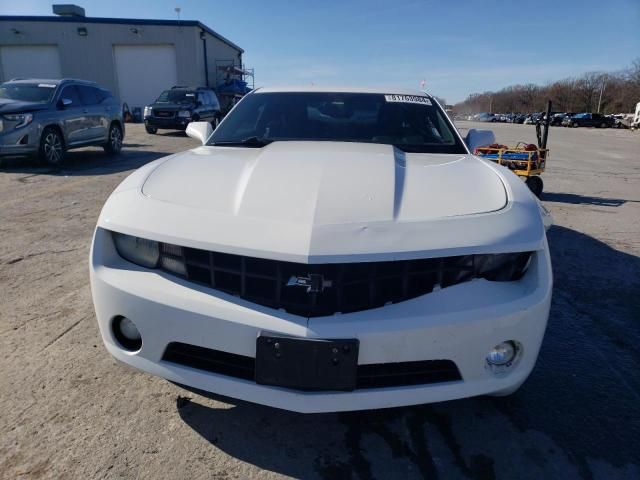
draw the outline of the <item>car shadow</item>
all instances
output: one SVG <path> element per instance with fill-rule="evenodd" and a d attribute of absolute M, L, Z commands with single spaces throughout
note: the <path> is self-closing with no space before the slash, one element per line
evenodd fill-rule
<path fill-rule="evenodd" d="M 640 203 L 640 200 L 632 200 L 612 198 L 598 197 L 567 193 L 544 192 L 541 197 L 544 201 L 560 203 L 579 204 L 602 206 L 617 207 L 629 202 Z"/>
<path fill-rule="evenodd" d="M 187 136 L 186 131 L 180 130 L 175 131 L 171 130 L 167 131 L 160 131 L 160 130 L 154 135 L 157 135 L 167 137 L 185 137 Z"/>
<path fill-rule="evenodd" d="M 631 468 L 630 476 L 638 472 L 637 441 L 640 436 L 640 354 L 636 347 L 640 342 L 640 259 L 574 230 L 556 226 L 548 232 L 555 278 L 554 296 L 547 330 L 536 368 L 520 390 L 510 397 L 498 398 L 481 397 L 421 406 L 351 413 L 302 415 L 208 394 L 215 402 L 198 397 L 195 389 L 186 390 L 176 398 L 177 413 L 185 424 L 214 447 L 239 460 L 269 471 L 297 478 L 519 478 L 519 472 L 528 471 L 531 477 L 555 476 L 593 478 L 592 466 L 595 461 L 620 469 Z"/>
<path fill-rule="evenodd" d="M 123 149 L 134 148 L 139 148 L 151 146 L 150 145 L 150 144 L 129 143 L 128 143 L 124 143 L 123 145 Z"/>
<path fill-rule="evenodd" d="M 157 159 L 171 154 L 170 152 L 135 150 L 128 149 L 115 156 L 109 156 L 101 149 L 81 149 L 66 152 L 64 163 L 59 166 L 41 166 L 34 158 L 3 158 L 0 164 L 0 172 L 29 174 L 36 175 L 68 176 L 77 175 L 81 176 L 106 175 L 139 168 L 143 165 Z"/>

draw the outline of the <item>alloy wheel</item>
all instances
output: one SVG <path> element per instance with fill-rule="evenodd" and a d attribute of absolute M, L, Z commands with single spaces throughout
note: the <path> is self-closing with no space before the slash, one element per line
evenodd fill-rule
<path fill-rule="evenodd" d="M 45 137 L 44 146 L 44 150 L 46 161 L 51 164 L 56 164 L 60 162 L 62 158 L 62 143 L 57 133 L 53 132 L 49 132 Z"/>
<path fill-rule="evenodd" d="M 115 126 L 111 128 L 110 137 L 111 148 L 113 152 L 120 152 L 122 145 L 122 136 L 121 132 L 119 128 Z"/>

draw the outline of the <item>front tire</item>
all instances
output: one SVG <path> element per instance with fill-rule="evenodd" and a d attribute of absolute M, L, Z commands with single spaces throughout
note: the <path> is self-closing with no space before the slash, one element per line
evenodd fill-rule
<path fill-rule="evenodd" d="M 146 125 L 145 124 L 145 129 L 148 134 L 156 134 L 158 130 L 157 127 Z"/>
<path fill-rule="evenodd" d="M 600 124 L 600 128 L 607 128 L 607 124 L 603 122 L 603 123 Z"/>
<path fill-rule="evenodd" d="M 110 155 L 116 155 L 120 153 L 122 149 L 122 131 L 120 126 L 114 123 L 109 127 L 108 141 L 103 147 L 106 153 Z"/>
<path fill-rule="evenodd" d="M 526 184 L 531 191 L 536 197 L 541 198 L 543 190 L 544 185 L 542 179 L 538 176 L 531 176 L 526 179 Z"/>
<path fill-rule="evenodd" d="M 55 128 L 51 127 L 46 127 L 43 132 L 40 140 L 39 157 L 40 162 L 52 166 L 59 166 L 64 160 L 65 150 L 64 145 L 64 141 L 59 131 Z"/>

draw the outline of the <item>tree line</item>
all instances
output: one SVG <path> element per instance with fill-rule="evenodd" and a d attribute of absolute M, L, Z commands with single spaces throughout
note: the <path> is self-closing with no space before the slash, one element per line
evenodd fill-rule
<path fill-rule="evenodd" d="M 454 106 L 454 112 L 464 114 L 473 114 L 482 112 L 499 113 L 521 112 L 523 113 L 544 111 L 548 100 L 553 101 L 553 111 L 572 112 L 595 112 L 599 111 L 604 114 L 633 113 L 636 105 L 640 100 L 640 57 L 634 61 L 630 67 L 621 71 L 609 73 L 603 72 L 590 72 L 576 78 L 568 78 L 541 86 L 532 84 L 510 86 L 495 92 L 473 93 L 463 101 Z"/>

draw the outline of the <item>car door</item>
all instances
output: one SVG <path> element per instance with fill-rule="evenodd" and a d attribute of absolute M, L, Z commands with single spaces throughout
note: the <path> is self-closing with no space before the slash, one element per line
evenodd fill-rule
<path fill-rule="evenodd" d="M 84 108 L 82 112 L 86 113 L 88 130 L 87 131 L 86 140 L 91 142 L 98 141 L 106 141 L 108 128 L 108 120 L 104 106 L 100 105 L 102 98 L 98 89 L 89 85 L 77 85 L 77 89 Z"/>
<path fill-rule="evenodd" d="M 58 103 L 60 110 L 61 122 L 64 136 L 67 146 L 72 146 L 86 141 L 88 127 L 83 105 L 75 85 L 68 85 L 63 87 L 59 97 Z"/>
<path fill-rule="evenodd" d="M 205 121 L 210 121 L 209 114 L 210 116 L 209 109 L 209 105 L 208 100 L 205 95 L 203 91 L 199 91 L 196 98 L 198 107 L 198 111 L 200 120 Z"/>
<path fill-rule="evenodd" d="M 213 91 L 210 91 L 209 93 L 211 97 L 211 100 L 213 113 L 215 117 L 219 117 L 221 109 L 219 101 L 216 95 Z"/>
<path fill-rule="evenodd" d="M 593 119 L 593 126 L 595 127 L 599 127 L 604 124 L 607 125 L 607 119 L 604 115 L 600 114 L 594 114 L 592 115 Z"/>
<path fill-rule="evenodd" d="M 586 126 L 591 127 L 595 126 L 596 118 L 595 120 L 594 115 L 590 114 L 587 117 Z"/>

